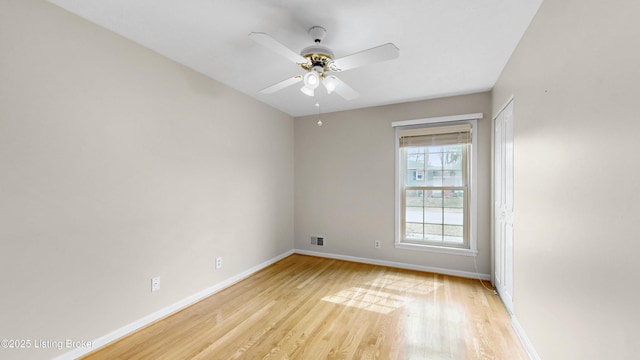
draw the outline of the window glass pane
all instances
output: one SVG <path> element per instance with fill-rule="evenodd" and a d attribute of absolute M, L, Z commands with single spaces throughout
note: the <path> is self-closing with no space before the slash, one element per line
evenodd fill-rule
<path fill-rule="evenodd" d="M 463 147 L 461 146 L 450 146 L 443 149 L 443 164 L 444 168 L 449 169 L 462 169 L 463 163 L 462 159 Z"/>
<path fill-rule="evenodd" d="M 421 223 L 408 223 L 407 221 L 406 226 L 406 239 L 423 239 L 423 224 Z"/>
<path fill-rule="evenodd" d="M 420 155 L 416 155 L 415 162 L 415 168 L 418 169 L 424 169 L 425 167 L 425 158 L 424 154 L 418 154 Z"/>
<path fill-rule="evenodd" d="M 424 205 L 428 207 L 436 207 L 441 208 L 443 205 L 443 191 L 441 190 L 425 190 L 424 193 L 425 197 L 424 201 Z"/>
<path fill-rule="evenodd" d="M 405 205 L 408 206 L 423 206 L 423 199 L 424 191 L 422 190 L 406 190 L 405 195 Z"/>
<path fill-rule="evenodd" d="M 443 222 L 443 215 L 442 208 L 425 207 L 424 210 L 425 221 L 426 223 L 435 224 L 442 224 Z"/>
<path fill-rule="evenodd" d="M 444 170 L 442 176 L 442 186 L 447 186 L 451 187 L 456 186 L 463 186 L 463 174 L 462 170 Z"/>
<path fill-rule="evenodd" d="M 426 173 L 426 178 L 425 180 L 426 186 L 443 186 L 442 181 L 442 171 L 440 170 L 427 170 Z"/>
<path fill-rule="evenodd" d="M 455 225 L 444 225 L 444 242 L 455 244 L 463 244 L 464 234 L 464 227 Z"/>
<path fill-rule="evenodd" d="M 425 148 L 405 148 L 403 150 L 405 158 L 405 167 L 407 171 L 405 175 L 405 185 L 410 186 L 420 186 L 424 185 L 425 169 L 425 156 L 424 154 Z"/>
<path fill-rule="evenodd" d="M 408 186 L 420 186 L 421 184 L 416 181 L 416 178 L 417 170 L 413 169 L 408 169 L 405 178 L 405 185 Z"/>
<path fill-rule="evenodd" d="M 432 148 L 428 149 L 429 152 L 428 157 L 427 168 L 430 169 L 435 169 L 440 170 L 442 167 L 442 153 L 438 152 L 435 152 Z"/>
<path fill-rule="evenodd" d="M 462 208 L 444 208 L 444 224 L 453 225 L 463 225 L 464 223 L 464 213 Z"/>
<path fill-rule="evenodd" d="M 424 218 L 424 209 L 425 208 L 421 207 L 407 206 L 409 207 L 406 207 L 405 219 L 407 222 L 418 223 L 422 223 Z"/>
<path fill-rule="evenodd" d="M 464 190 L 459 189 L 457 190 L 446 190 L 442 191 L 444 196 L 443 203 L 443 207 L 456 208 L 464 208 Z"/>
<path fill-rule="evenodd" d="M 440 225 L 427 224 L 426 226 L 425 224 L 425 234 L 424 239 L 431 242 L 442 242 L 443 240 L 443 227 L 444 226 Z"/>
<path fill-rule="evenodd" d="M 417 154 L 413 155 L 408 155 L 407 158 L 407 169 L 424 169 L 424 154 Z"/>
<path fill-rule="evenodd" d="M 427 173 L 426 186 L 442 186 L 442 172 L 441 174 L 442 166 L 442 154 L 433 148 L 429 148 L 425 150 L 428 152 L 427 158 L 427 162 L 426 167 Z"/>

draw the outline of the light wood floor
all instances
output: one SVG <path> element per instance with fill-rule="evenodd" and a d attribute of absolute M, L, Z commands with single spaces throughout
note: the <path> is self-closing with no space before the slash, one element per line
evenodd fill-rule
<path fill-rule="evenodd" d="M 375 359 L 528 359 L 511 328 L 509 317 L 499 298 L 475 280 L 299 255 L 293 255 L 196 304 L 91 354 L 86 359 Z"/>

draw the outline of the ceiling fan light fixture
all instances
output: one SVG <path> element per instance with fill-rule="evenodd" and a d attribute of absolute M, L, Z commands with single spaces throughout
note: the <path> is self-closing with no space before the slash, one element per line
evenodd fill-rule
<path fill-rule="evenodd" d="M 326 76 L 324 80 L 323 81 L 323 85 L 324 85 L 326 89 L 328 94 L 331 94 L 336 88 L 338 84 L 337 79 L 335 76 L 331 75 L 330 76 Z"/>
<path fill-rule="evenodd" d="M 311 71 L 306 74 L 305 74 L 303 79 L 305 86 L 313 90 L 313 89 L 317 88 L 319 84 L 320 78 L 317 72 L 315 71 Z"/>
<path fill-rule="evenodd" d="M 320 77 L 318 73 L 315 71 L 311 71 L 304 75 L 303 79 L 304 85 L 301 89 L 302 92 L 307 95 L 311 97 L 315 95 L 315 90 L 319 85 L 320 81 Z"/>
<path fill-rule="evenodd" d="M 313 97 L 315 94 L 315 89 L 308 88 L 306 85 L 300 89 L 302 93 L 303 93 L 308 96 Z"/>

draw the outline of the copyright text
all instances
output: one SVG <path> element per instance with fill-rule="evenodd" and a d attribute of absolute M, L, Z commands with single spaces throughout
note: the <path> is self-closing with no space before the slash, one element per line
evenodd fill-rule
<path fill-rule="evenodd" d="M 92 341 L 76 340 L 67 339 L 63 340 L 41 339 L 2 339 L 0 342 L 0 348 L 5 349 L 56 349 L 60 350 L 65 349 L 75 349 L 82 348 L 89 349 L 93 347 Z"/>

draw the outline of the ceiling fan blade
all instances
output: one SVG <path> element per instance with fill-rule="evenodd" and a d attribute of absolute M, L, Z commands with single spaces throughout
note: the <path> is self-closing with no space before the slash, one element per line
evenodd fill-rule
<path fill-rule="evenodd" d="M 302 75 L 298 75 L 293 77 L 277 83 L 259 91 L 262 94 L 270 94 L 285 88 L 301 81 L 302 81 Z"/>
<path fill-rule="evenodd" d="M 331 75 L 326 77 L 325 81 L 325 85 L 329 93 L 334 92 L 338 93 L 341 96 L 346 100 L 351 100 L 356 98 L 360 95 L 353 89 L 334 75 Z"/>
<path fill-rule="evenodd" d="M 298 64 L 303 64 L 308 62 L 308 60 L 287 47 L 273 38 L 269 35 L 265 33 L 259 32 L 253 32 L 249 34 L 250 38 L 260 44 L 280 55 Z"/>
<path fill-rule="evenodd" d="M 399 56 L 399 50 L 392 42 L 369 49 L 361 51 L 335 60 L 333 61 L 333 65 L 337 68 L 336 71 L 342 71 L 351 69 L 372 63 L 394 59 Z"/>

